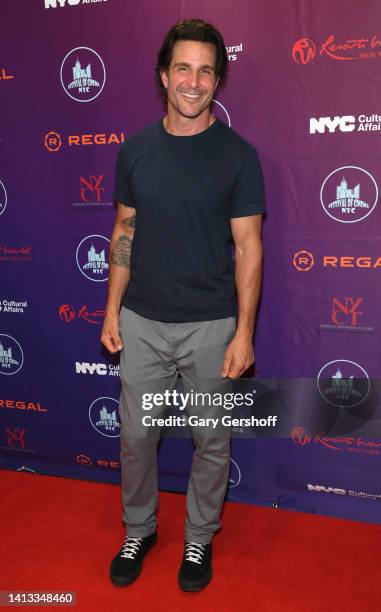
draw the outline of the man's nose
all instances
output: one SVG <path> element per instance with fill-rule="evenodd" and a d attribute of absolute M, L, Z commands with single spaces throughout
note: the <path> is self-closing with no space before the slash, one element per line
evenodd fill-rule
<path fill-rule="evenodd" d="M 189 87 L 193 89 L 197 89 L 199 87 L 200 77 L 199 72 L 196 70 L 194 70 L 190 72 L 188 78 L 188 83 Z"/>

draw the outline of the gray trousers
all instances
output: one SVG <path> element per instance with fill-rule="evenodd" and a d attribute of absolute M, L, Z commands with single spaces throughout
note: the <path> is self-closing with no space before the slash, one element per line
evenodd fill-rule
<path fill-rule="evenodd" d="M 143 427 L 141 418 L 147 414 L 142 408 L 142 395 L 148 393 L 162 393 L 173 390 L 179 371 L 182 377 L 185 392 L 190 390 L 206 392 L 215 390 L 223 383 L 220 372 L 226 348 L 235 335 L 236 326 L 234 317 L 209 321 L 185 323 L 167 323 L 150 320 L 122 307 L 120 315 L 120 331 L 124 346 L 120 358 L 121 395 L 120 400 L 121 442 L 121 463 L 123 519 L 127 526 L 128 535 L 134 537 L 145 537 L 156 531 L 156 511 L 158 503 L 157 446 L 160 437 L 160 427 Z M 191 427 L 195 447 L 187 493 L 186 508 L 185 539 L 205 544 L 211 542 L 214 532 L 220 528 L 220 515 L 228 481 L 230 462 L 230 431 L 225 427 L 217 433 L 209 427 Z M 187 415 L 208 416 L 223 416 L 224 410 L 221 406 L 194 405 L 186 407 Z M 164 408 L 157 407 L 149 412 L 152 417 L 164 416 Z"/>

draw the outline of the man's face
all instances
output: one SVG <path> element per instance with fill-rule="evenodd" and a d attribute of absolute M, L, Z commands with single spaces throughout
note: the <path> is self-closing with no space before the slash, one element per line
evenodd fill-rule
<path fill-rule="evenodd" d="M 172 58 L 168 71 L 162 71 L 161 76 L 163 83 L 167 90 L 168 102 L 181 116 L 189 118 L 196 118 L 210 106 L 218 81 L 215 72 L 216 51 L 214 44 L 195 41 L 177 41 L 173 47 Z"/>

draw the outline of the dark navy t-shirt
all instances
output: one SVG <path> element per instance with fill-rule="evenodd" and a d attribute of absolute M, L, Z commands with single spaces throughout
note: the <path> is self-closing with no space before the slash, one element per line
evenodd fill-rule
<path fill-rule="evenodd" d="M 255 148 L 221 121 L 217 119 L 209 128 L 193 136 L 175 136 L 166 132 L 161 119 L 128 139 L 120 146 L 116 166 L 116 181 L 113 199 L 136 209 L 136 225 L 131 254 L 131 273 L 123 304 L 143 317 L 163 322 L 188 322 L 218 319 L 233 316 L 236 311 L 234 267 L 230 221 L 231 217 L 244 217 L 265 212 L 263 177 Z"/>

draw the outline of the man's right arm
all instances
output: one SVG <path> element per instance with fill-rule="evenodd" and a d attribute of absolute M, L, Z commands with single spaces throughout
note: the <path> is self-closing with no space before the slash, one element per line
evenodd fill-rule
<path fill-rule="evenodd" d="M 122 300 L 130 279 L 130 267 L 131 249 L 134 235 L 136 210 L 134 208 L 118 203 L 117 213 L 110 244 L 109 261 L 108 297 L 104 322 L 101 337 L 101 342 L 111 353 L 115 353 L 121 350 L 123 346 L 119 331 L 119 313 Z"/>

